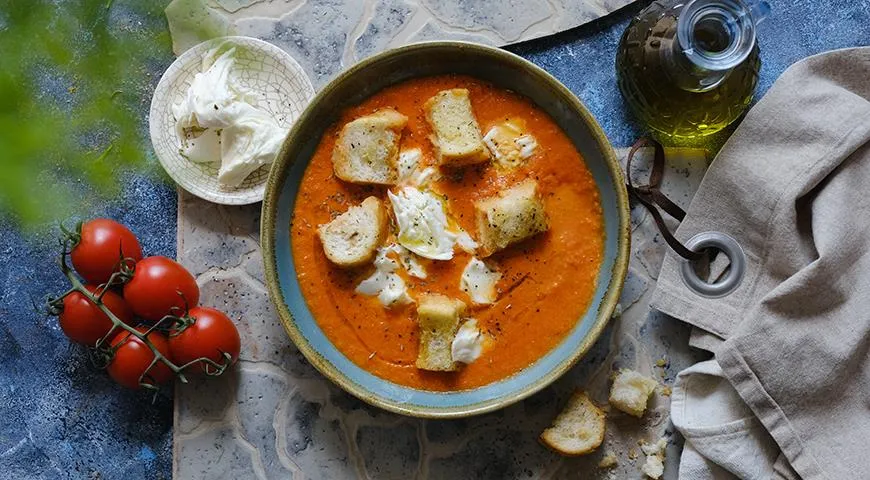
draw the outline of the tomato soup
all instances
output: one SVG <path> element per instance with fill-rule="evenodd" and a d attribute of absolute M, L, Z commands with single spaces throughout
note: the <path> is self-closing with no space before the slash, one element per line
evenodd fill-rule
<path fill-rule="evenodd" d="M 410 80 L 383 90 L 342 114 L 339 120 L 326 131 L 307 168 L 298 193 L 291 228 L 293 256 L 301 288 L 309 308 L 321 329 L 339 350 L 360 367 L 384 379 L 413 388 L 437 391 L 469 389 L 507 378 L 534 363 L 558 344 L 585 313 L 593 295 L 603 254 L 604 234 L 599 192 L 586 164 L 567 136 L 548 115 L 523 96 L 467 76 L 438 76 Z M 527 131 L 537 139 L 538 147 L 532 157 L 515 169 L 507 169 L 488 163 L 445 172 L 428 187 L 445 198 L 446 210 L 464 230 L 477 239 L 474 203 L 528 178 L 536 179 L 549 221 L 549 230 L 486 258 L 497 265 L 502 275 L 497 285 L 498 299 L 490 305 L 474 305 L 460 287 L 460 276 L 471 255 L 457 249 L 452 261 L 423 260 L 428 276 L 423 280 L 401 272 L 412 297 L 425 293 L 439 293 L 465 301 L 469 307 L 466 316 L 475 318 L 489 341 L 481 357 L 453 372 L 432 372 L 416 368 L 419 336 L 415 304 L 386 309 L 376 298 L 355 293 L 356 286 L 372 272 L 372 266 L 349 270 L 337 268 L 326 258 L 316 228 L 371 195 L 385 200 L 387 187 L 355 185 L 338 179 L 333 173 L 332 154 L 339 131 L 346 122 L 390 106 L 409 118 L 402 135 L 401 149 L 420 148 L 424 165 L 435 165 L 436 153 L 429 137 L 432 133 L 421 105 L 440 91 L 453 88 L 467 88 L 481 132 L 509 118 L 523 118 Z"/>

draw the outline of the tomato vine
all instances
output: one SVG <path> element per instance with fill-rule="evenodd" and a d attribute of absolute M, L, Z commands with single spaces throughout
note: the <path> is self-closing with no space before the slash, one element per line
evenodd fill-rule
<path fill-rule="evenodd" d="M 208 376 L 220 376 L 235 362 L 232 355 L 226 352 L 220 352 L 224 361 L 219 362 L 207 357 L 199 357 L 186 363 L 179 365 L 162 353 L 148 337 L 153 332 L 160 332 L 170 337 L 177 336 L 193 323 L 193 319 L 189 317 L 187 303 L 180 315 L 167 314 L 155 322 L 142 324 L 145 328 L 141 331 L 134 325 L 129 325 L 116 316 L 104 303 L 103 298 L 111 289 L 125 284 L 131 279 L 135 271 L 135 259 L 125 258 L 121 255 L 119 259 L 119 271 L 112 274 L 106 283 L 99 285 L 93 293 L 86 288 L 85 284 L 77 275 L 68 262 L 71 251 L 77 241 L 77 234 L 62 228 L 66 238 L 61 241 L 63 248 L 59 263 L 61 271 L 67 278 L 71 287 L 60 296 L 47 298 L 48 314 L 59 316 L 63 310 L 63 299 L 77 292 L 95 305 L 113 324 L 112 328 L 93 345 L 88 345 L 89 356 L 96 367 L 103 369 L 108 367 L 118 349 L 135 337 L 148 347 L 153 355 L 151 362 L 139 377 L 138 384 L 142 388 L 157 392 L 160 386 L 149 373 L 160 363 L 164 363 L 183 384 L 189 382 L 184 372 L 192 367 Z M 110 341 L 118 335 L 127 335 L 122 341 L 112 346 Z"/>

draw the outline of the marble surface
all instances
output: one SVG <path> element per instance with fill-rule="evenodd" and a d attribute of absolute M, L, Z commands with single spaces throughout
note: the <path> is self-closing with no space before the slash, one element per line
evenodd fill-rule
<path fill-rule="evenodd" d="M 319 88 L 339 71 L 372 54 L 415 41 L 451 39 L 472 41 L 497 46 L 529 40 L 579 26 L 629 4 L 635 0 L 509 0 L 497 1 L 433 0 L 174 0 L 167 9 L 167 17 L 173 38 L 173 48 L 177 55 L 200 42 L 219 35 L 246 35 L 266 40 L 283 48 L 302 64 L 315 86 Z"/>
<path fill-rule="evenodd" d="M 698 360 L 688 346 L 688 328 L 649 309 L 647 300 L 653 289 L 665 250 L 651 216 L 637 204 L 632 211 L 632 248 L 629 272 L 620 301 L 622 316 L 613 320 L 593 349 L 569 373 L 541 392 L 520 403 L 497 412 L 468 419 L 448 421 L 411 419 L 373 408 L 342 391 L 318 373 L 287 338 L 266 292 L 258 239 L 260 209 L 256 206 L 237 208 L 214 205 L 180 191 L 178 211 L 178 259 L 196 275 L 202 291 L 201 303 L 225 310 L 238 324 L 242 335 L 242 355 L 232 378 L 175 386 L 174 478 L 199 479 L 240 477 L 261 479 L 394 478 L 398 479 L 485 478 L 570 478 L 580 470 L 585 478 L 642 478 L 639 441 L 653 443 L 663 436 L 670 441 L 667 478 L 675 478 L 680 443 L 669 427 L 669 389 L 677 372 Z M 536 438 L 558 413 L 574 389 L 585 389 L 598 403 L 606 404 L 611 374 L 621 368 L 631 368 L 656 378 L 662 384 L 642 420 L 612 410 L 608 416 L 605 445 L 592 455 L 576 459 L 562 459 L 539 444 Z M 670 149 L 662 191 L 686 208 L 708 165 L 703 149 Z M 611 453 L 619 459 L 616 467 L 604 470 L 595 467 L 602 456 Z M 636 179 L 647 178 L 649 158 L 641 157 L 634 165 Z"/>
<path fill-rule="evenodd" d="M 88 366 L 83 351 L 69 346 L 56 324 L 34 313 L 29 299 L 64 289 L 55 265 L 56 242 L 52 234 L 17 231 L 7 219 L 0 219 L 0 367 L 0 479 L 170 478 L 172 457 L 171 448 L 172 430 L 171 391 L 167 391 L 153 406 L 147 397 L 122 390 Z M 628 146 L 641 131 L 628 114 L 617 91 L 612 66 L 617 42 L 631 15 L 643 5 L 644 0 L 588 24 L 555 35 L 507 47 L 550 71 L 585 102 L 616 146 Z M 828 50 L 870 44 L 870 0 L 772 0 L 773 14 L 759 29 L 763 63 L 758 94 L 762 94 L 787 66 L 805 56 Z M 92 205 L 83 216 L 107 215 L 125 222 L 140 236 L 146 253 L 175 256 L 176 192 L 164 177 L 136 172 L 123 177 L 121 196 L 108 202 Z M 145 18 L 131 14 L 128 0 L 109 1 L 113 30 L 152 39 L 158 45 L 165 41 L 167 24 L 163 17 Z M 164 60 L 146 65 L 130 65 L 152 76 L 143 78 L 141 118 L 147 118 L 147 103 L 159 75 L 172 61 L 172 52 L 166 47 Z M 338 434 L 333 426 L 315 422 L 296 436 L 285 436 L 285 445 L 297 446 Z M 434 429 L 426 427 L 427 445 L 440 444 L 463 424 L 450 422 Z M 447 469 L 439 459 L 452 453 L 442 447 L 427 449 L 432 471 L 443 472 Z M 34 72 L 34 81 L 49 88 L 59 84 L 66 98 L 66 86 L 49 71 Z M 375 429 L 354 418 L 358 438 L 365 440 Z M 500 472 L 469 466 L 469 476 L 499 476 Z M 729 136 L 726 132 L 705 142 L 712 152 Z M 358 447 L 366 455 L 380 446 L 367 440 Z M 392 462 L 379 466 L 386 472 L 396 472 L 401 467 Z M 334 415 L 338 408 L 350 409 L 345 404 L 328 407 L 322 415 Z M 402 429 L 407 444 L 418 426 Z M 526 412 L 514 409 L 504 412 L 511 419 Z M 502 443 L 486 455 L 504 455 Z M 472 441 L 479 443 L 488 439 L 484 432 Z M 291 413 L 302 418 L 309 414 L 301 410 Z M 236 452 L 251 457 L 249 448 Z M 5 20 L 0 6 L 0 30 Z M 600 343 L 610 342 L 611 332 Z M 645 335 L 656 334 L 647 326 Z M 147 127 L 143 125 L 143 138 L 147 138 Z"/>

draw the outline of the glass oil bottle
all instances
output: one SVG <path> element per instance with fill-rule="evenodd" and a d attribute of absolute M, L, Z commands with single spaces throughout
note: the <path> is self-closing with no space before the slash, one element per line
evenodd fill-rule
<path fill-rule="evenodd" d="M 715 133 L 738 119 L 749 106 L 757 83 L 760 64 L 755 27 L 769 12 L 768 3 L 757 0 L 658 0 L 649 5 L 633 19 L 623 36 L 618 50 L 616 64 L 619 87 L 626 101 L 638 119 L 652 130 L 667 137 L 694 138 Z"/>

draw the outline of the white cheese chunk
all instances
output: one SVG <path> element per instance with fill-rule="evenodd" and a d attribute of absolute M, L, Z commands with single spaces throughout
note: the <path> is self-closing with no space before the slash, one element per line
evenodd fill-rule
<path fill-rule="evenodd" d="M 451 345 L 451 353 L 453 362 L 471 363 L 478 359 L 482 353 L 484 337 L 479 330 L 475 319 L 469 319 L 460 326 Z"/>
<path fill-rule="evenodd" d="M 437 170 L 432 167 L 421 168 L 420 162 L 422 155 L 420 149 L 415 148 L 402 151 L 399 156 L 398 161 L 399 184 L 419 188 L 425 187 L 426 185 L 437 177 Z"/>
<path fill-rule="evenodd" d="M 397 256 L 403 267 L 408 273 L 411 276 L 422 279 L 426 279 L 427 275 L 425 269 L 416 256 L 416 255 L 400 245 L 392 243 L 385 248 L 385 251 L 390 252 L 394 252 Z"/>
<path fill-rule="evenodd" d="M 221 184 L 228 187 L 238 187 L 248 175 L 262 166 L 273 162 L 283 143 L 288 130 L 281 127 L 269 113 L 254 106 L 256 99 L 253 93 L 240 85 L 231 75 L 235 61 L 235 48 L 231 48 L 218 56 L 219 47 L 205 54 L 203 61 L 203 71 L 196 74 L 182 101 L 171 106 L 176 122 L 176 130 L 182 141 L 182 154 L 192 161 L 201 163 L 217 161 L 221 163 L 218 179 Z"/>
<path fill-rule="evenodd" d="M 538 145 L 537 140 L 532 135 L 523 135 L 515 139 L 514 142 L 520 149 L 519 153 L 521 158 L 525 160 L 531 157 Z"/>
<path fill-rule="evenodd" d="M 449 260 L 453 258 L 453 250 L 457 235 L 447 230 L 448 222 L 444 207 L 440 199 L 430 192 L 425 192 L 413 187 L 401 187 L 398 193 L 388 192 L 399 229 L 398 243 L 412 252 L 426 258 L 438 260 Z"/>
<path fill-rule="evenodd" d="M 475 249 L 479 248 L 479 244 L 464 230 L 460 229 L 458 233 L 457 232 L 456 245 L 458 246 L 464 251 L 468 253 L 474 253 Z"/>
<path fill-rule="evenodd" d="M 207 129 L 197 136 L 190 136 L 183 141 L 181 152 L 183 156 L 195 163 L 219 163 L 221 160 L 221 146 L 220 131 L 215 129 Z"/>
<path fill-rule="evenodd" d="M 477 304 L 490 304 L 494 302 L 497 296 L 496 285 L 502 274 L 492 269 L 485 263 L 473 256 L 462 272 L 460 283 L 460 288 L 467 293 L 473 302 Z"/>
<path fill-rule="evenodd" d="M 359 284 L 354 291 L 358 293 L 370 296 L 377 296 L 383 306 L 388 307 L 412 303 L 413 299 L 408 294 L 405 282 L 395 271 L 399 268 L 399 264 L 387 255 L 390 247 L 383 247 L 379 249 L 373 264 L 376 269 L 374 273 Z"/>
<path fill-rule="evenodd" d="M 262 166 L 272 163 L 282 146 L 287 130 L 280 127 L 270 115 L 250 107 L 254 110 L 243 117 L 238 118 L 234 124 L 225 128 L 221 132 L 221 164 L 218 174 L 218 179 L 221 184 L 231 187 L 235 187 L 241 184 L 249 175 Z"/>
<path fill-rule="evenodd" d="M 537 141 L 534 136 L 525 132 L 525 122 L 521 119 L 511 119 L 494 126 L 487 132 L 483 139 L 497 163 L 505 167 L 517 167 L 532 156 L 538 146 Z"/>
<path fill-rule="evenodd" d="M 400 181 L 409 181 L 414 173 L 418 168 L 421 157 L 421 151 L 417 148 L 401 151 L 397 162 L 399 178 Z"/>

